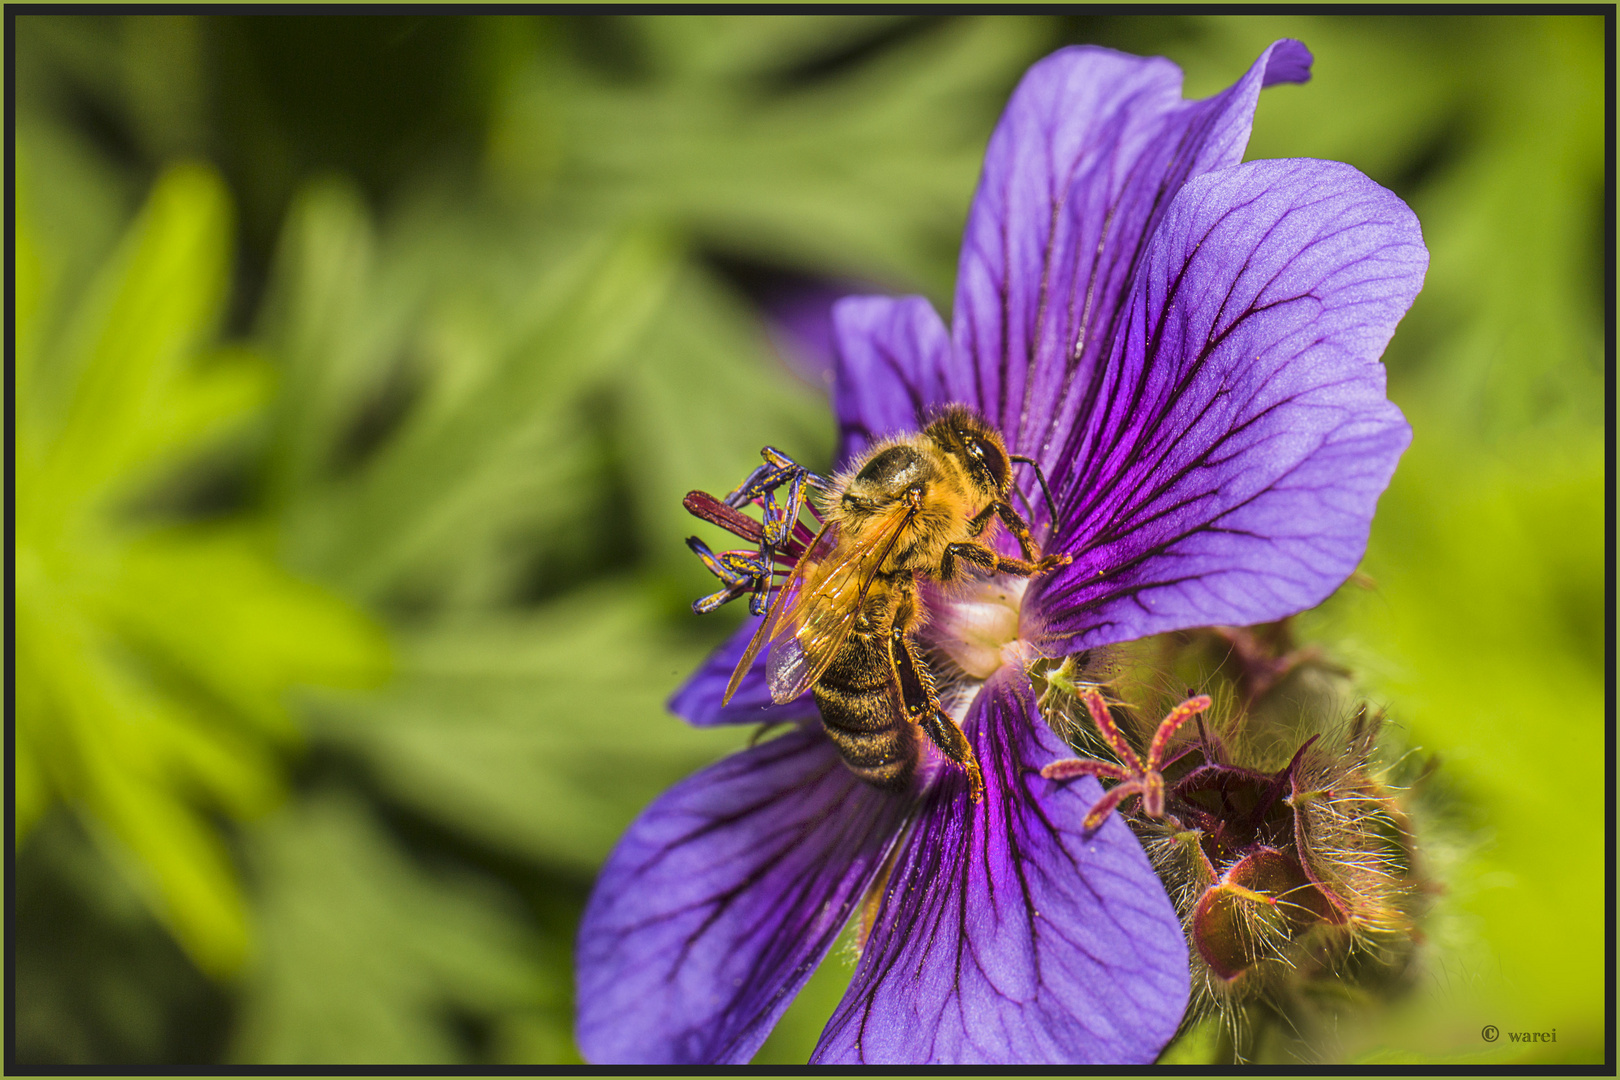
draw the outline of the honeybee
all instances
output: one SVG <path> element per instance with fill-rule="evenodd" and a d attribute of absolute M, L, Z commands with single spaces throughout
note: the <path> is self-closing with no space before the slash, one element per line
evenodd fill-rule
<path fill-rule="evenodd" d="M 1025 520 L 1011 504 L 1013 461 L 1033 465 L 1051 511 L 1045 478 L 1031 459 L 1009 454 L 999 433 L 968 407 L 949 406 L 921 432 L 884 440 L 828 482 L 767 447 L 766 464 L 725 501 L 732 508 L 764 492 L 767 526 L 745 531 L 736 527 L 736 515 L 707 495 L 708 513 L 687 498 L 693 512 L 762 541 L 761 554 L 750 562 L 731 552 L 723 565 L 699 542 L 689 541 L 729 587 L 696 605 L 706 610 L 751 588 L 761 596 L 761 572 L 769 579 L 771 559 L 797 520 L 801 488 L 810 487 L 824 525 L 803 548 L 732 675 L 724 697 L 726 704 L 767 643 L 767 684 L 779 705 L 811 690 L 827 733 L 852 772 L 879 789 L 903 790 L 909 785 L 922 753 L 919 730 L 952 762 L 966 771 L 974 800 L 982 799 L 983 779 L 972 745 L 940 704 L 933 675 L 911 637 L 923 618 L 917 580 L 954 581 L 966 566 L 1029 577 L 1068 564 L 1070 555 L 1040 555 Z M 998 517 L 1018 541 L 1022 558 L 1007 558 L 979 541 Z M 778 514 L 770 490 L 793 481 L 787 510 Z"/>

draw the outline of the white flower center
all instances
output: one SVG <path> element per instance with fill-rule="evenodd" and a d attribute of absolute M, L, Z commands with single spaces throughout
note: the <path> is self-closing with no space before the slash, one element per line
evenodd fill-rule
<path fill-rule="evenodd" d="M 1005 576 L 997 576 L 953 586 L 936 594 L 929 605 L 930 623 L 927 632 L 930 643 L 947 656 L 968 678 L 983 682 L 1004 665 L 1026 666 L 1040 654 L 1034 645 L 1021 637 L 1021 612 L 1023 598 L 1029 584 L 1028 579 Z"/>

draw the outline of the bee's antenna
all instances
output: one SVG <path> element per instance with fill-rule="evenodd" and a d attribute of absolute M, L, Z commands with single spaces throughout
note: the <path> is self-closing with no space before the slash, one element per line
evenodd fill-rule
<path fill-rule="evenodd" d="M 1057 515 L 1054 503 L 1044 474 L 1039 464 L 1032 458 L 1020 455 L 1009 455 L 1009 461 L 1028 464 L 1033 468 L 1041 489 L 1049 514 L 1049 518 L 1055 527 L 1057 520 Z"/>

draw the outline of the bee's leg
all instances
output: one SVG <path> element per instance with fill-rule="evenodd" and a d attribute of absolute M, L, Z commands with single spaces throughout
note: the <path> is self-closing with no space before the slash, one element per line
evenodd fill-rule
<path fill-rule="evenodd" d="M 982 544 L 958 543 L 949 545 L 941 563 L 941 578 L 950 580 L 955 571 L 955 560 L 963 559 L 989 570 L 1031 576 L 1071 562 L 1069 555 L 1040 556 L 1026 521 L 1010 504 L 998 501 L 991 504 L 968 521 L 968 535 L 976 537 L 982 533 L 991 517 L 1000 517 L 1018 542 L 1023 559 L 1013 559 L 1001 556 Z"/>
<path fill-rule="evenodd" d="M 1015 574 L 1021 576 L 1033 576 L 1069 563 L 1073 558 L 1065 554 L 1040 555 L 1026 520 L 1008 503 L 1000 501 L 991 504 L 969 521 L 969 536 L 979 536 L 991 515 L 999 517 L 1018 541 L 1022 559 L 1013 559 L 999 555 L 984 545 L 969 543 L 955 543 L 948 546 L 941 563 L 941 577 L 948 581 L 955 572 L 955 559 L 964 559 L 988 570 Z M 1046 494 L 1046 484 L 1041 476 L 1042 490 Z M 1048 507 L 1051 503 L 1047 492 Z"/>
<path fill-rule="evenodd" d="M 982 802 L 984 797 L 984 784 L 981 770 L 972 746 L 954 720 L 936 704 L 928 717 L 921 722 L 921 728 L 928 737 L 945 755 L 964 769 L 969 780 L 971 800 L 976 803 Z"/>
<path fill-rule="evenodd" d="M 1026 456 L 1013 454 L 1009 456 L 1009 461 L 1028 464 L 1034 469 L 1037 480 L 1041 489 L 1051 522 L 1055 525 L 1057 520 L 1057 513 L 1044 472 L 1036 460 Z"/>
<path fill-rule="evenodd" d="M 991 509 L 999 516 L 1017 540 L 1024 560 L 1030 562 L 1037 561 L 1037 551 L 1027 522 L 1009 503 L 999 502 L 992 505 Z"/>
<path fill-rule="evenodd" d="M 1024 577 L 1030 577 L 1072 562 L 1072 557 L 1066 554 L 1047 555 L 1039 559 L 1017 559 L 1001 555 L 981 544 L 957 542 L 947 546 L 941 561 L 939 573 L 941 580 L 952 580 L 956 572 L 957 560 L 965 561 L 992 572 L 1008 573 Z"/>
<path fill-rule="evenodd" d="M 967 522 L 967 535 L 975 538 L 982 534 L 991 519 L 996 516 L 998 503 L 991 503 Z"/>
<path fill-rule="evenodd" d="M 918 725 L 947 758 L 963 768 L 968 775 L 972 800 L 979 803 L 983 798 L 982 774 L 973 749 L 962 731 L 940 707 L 931 674 L 906 636 L 903 628 L 912 620 L 898 617 L 890 633 L 890 656 L 907 721 Z M 901 608 L 909 607 L 911 600 L 904 599 Z"/>

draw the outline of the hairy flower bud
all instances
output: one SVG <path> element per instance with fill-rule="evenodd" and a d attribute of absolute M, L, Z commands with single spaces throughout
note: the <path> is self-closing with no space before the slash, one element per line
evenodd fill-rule
<path fill-rule="evenodd" d="M 1251 628 L 1219 628 L 1171 634 L 1048 666 L 1042 703 L 1053 726 L 1102 760 L 1077 759 L 1047 766 L 1046 774 L 1059 779 L 1083 774 L 1118 780 L 1109 793 L 1127 792 L 1111 803 L 1137 833 L 1182 919 L 1188 941 L 1193 991 L 1186 1026 L 1217 1016 L 1238 1059 L 1255 1053 L 1267 1021 L 1276 1017 L 1290 1030 L 1301 1032 L 1323 991 L 1397 985 L 1410 974 L 1428 889 L 1418 874 L 1413 824 L 1379 751 L 1384 714 L 1353 698 L 1347 672 L 1326 662 L 1317 648 L 1294 649 L 1287 625 L 1281 623 Z M 1128 796 L 1144 787 L 1145 772 L 1163 787 L 1162 805 Z M 1207 699 L 1213 703 L 1188 722 L 1185 713 Z"/>

